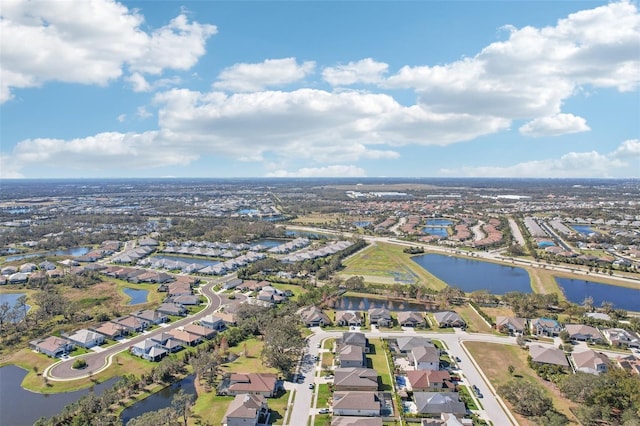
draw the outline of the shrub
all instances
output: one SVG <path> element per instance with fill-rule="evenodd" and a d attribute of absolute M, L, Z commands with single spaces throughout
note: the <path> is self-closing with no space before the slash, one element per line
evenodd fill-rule
<path fill-rule="evenodd" d="M 80 358 L 75 360 L 72 366 L 73 369 L 82 369 L 86 367 L 87 366 L 87 362 L 84 359 Z"/>

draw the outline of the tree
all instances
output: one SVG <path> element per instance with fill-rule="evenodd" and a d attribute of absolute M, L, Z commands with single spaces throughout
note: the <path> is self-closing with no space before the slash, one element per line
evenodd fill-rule
<path fill-rule="evenodd" d="M 185 426 L 187 425 L 188 418 L 191 413 L 191 408 L 193 404 L 194 398 L 193 394 L 186 393 L 183 389 L 180 389 L 174 396 L 171 403 L 172 407 L 176 413 L 178 417 L 182 417 Z"/>
<path fill-rule="evenodd" d="M 508 371 L 510 375 L 513 375 L 515 371 L 515 367 L 513 365 L 509 365 L 508 367 Z"/>
<path fill-rule="evenodd" d="M 146 412 L 140 416 L 131 419 L 127 422 L 127 426 L 173 426 L 179 424 L 177 420 L 177 416 L 173 408 L 164 408 L 159 410 Z"/>
<path fill-rule="evenodd" d="M 5 329 L 4 324 L 7 322 L 9 314 L 11 308 L 8 302 L 3 302 L 0 306 L 0 333 L 3 333 Z"/>
<path fill-rule="evenodd" d="M 292 372 L 298 360 L 303 353 L 306 343 L 300 331 L 297 321 L 293 318 L 282 318 L 282 320 L 271 323 L 265 331 L 265 342 L 261 354 L 263 361 L 268 365 L 275 368 L 281 372 L 284 377 L 288 377 Z"/>
<path fill-rule="evenodd" d="M 506 384 L 501 386 L 497 389 L 499 394 L 514 406 L 514 410 L 520 414 L 527 416 L 543 416 L 545 413 L 553 408 L 552 400 L 546 396 L 543 390 L 538 386 L 527 381 L 512 380 Z"/>

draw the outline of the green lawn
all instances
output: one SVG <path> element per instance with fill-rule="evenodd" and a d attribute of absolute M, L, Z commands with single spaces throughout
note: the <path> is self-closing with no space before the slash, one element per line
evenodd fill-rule
<path fill-rule="evenodd" d="M 351 276 L 363 276 L 367 282 L 393 285 L 397 283 L 399 278 L 404 284 L 415 284 L 419 283 L 431 288 L 438 289 L 444 288 L 446 284 L 429 273 L 411 260 L 411 256 L 403 252 L 404 247 L 392 244 L 376 243 L 345 261 L 345 269 L 339 274 L 347 278 Z"/>
<path fill-rule="evenodd" d="M 289 391 L 287 391 L 277 398 L 271 398 L 267 399 L 268 405 L 270 409 L 271 413 L 270 420 L 270 424 L 279 425 L 283 424 L 286 412 L 289 395 Z"/>
<path fill-rule="evenodd" d="M 318 397 L 317 402 L 317 408 L 325 408 L 329 407 L 329 399 L 333 396 L 330 390 L 328 384 L 321 384 L 317 386 Z"/>
<path fill-rule="evenodd" d="M 193 407 L 193 414 L 189 420 L 189 425 L 205 424 L 220 425 L 230 402 L 234 399 L 230 396 L 217 396 L 213 390 L 212 392 L 204 393 L 199 395 Z"/>
<path fill-rule="evenodd" d="M 382 341 L 379 339 L 370 339 L 370 353 L 366 356 L 371 362 L 371 367 L 377 371 L 381 378 L 381 385 L 380 390 L 385 391 L 392 391 L 393 389 L 391 373 L 390 373 L 385 352 L 382 346 Z"/>
<path fill-rule="evenodd" d="M 249 339 L 241 343 L 237 347 L 230 348 L 231 352 L 242 355 L 231 363 L 224 364 L 222 368 L 227 372 L 254 372 L 277 373 L 277 370 L 273 368 L 264 366 L 262 362 L 260 354 L 264 343 L 254 338 L 255 339 Z"/>

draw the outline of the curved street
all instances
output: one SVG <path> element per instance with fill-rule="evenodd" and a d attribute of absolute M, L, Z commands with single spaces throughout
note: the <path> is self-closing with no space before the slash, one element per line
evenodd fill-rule
<path fill-rule="evenodd" d="M 174 322 L 169 323 L 151 331 L 144 332 L 134 337 L 120 342 L 101 351 L 82 355 L 57 362 L 44 370 L 43 376 L 52 381 L 67 381 L 85 378 L 100 372 L 109 366 L 114 355 L 126 350 L 131 346 L 153 336 L 188 324 L 214 312 L 221 306 L 221 298 L 213 291 L 213 287 L 222 280 L 214 280 L 200 287 L 200 291 L 207 299 L 207 306 L 197 313 Z M 87 363 L 87 367 L 83 369 L 72 369 L 73 362 L 78 358 L 83 358 Z"/>

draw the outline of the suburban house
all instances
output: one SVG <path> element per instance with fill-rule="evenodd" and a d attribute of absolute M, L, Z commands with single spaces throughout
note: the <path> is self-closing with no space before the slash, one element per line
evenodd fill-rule
<path fill-rule="evenodd" d="M 172 337 L 172 338 L 185 345 L 190 346 L 194 346 L 202 342 L 202 337 L 199 335 L 190 333 L 183 329 L 173 329 L 168 332 Z"/>
<path fill-rule="evenodd" d="M 234 279 L 233 279 L 224 283 L 222 287 L 226 290 L 233 289 L 242 284 L 243 282 L 243 280 L 238 278 Z"/>
<path fill-rule="evenodd" d="M 325 313 L 319 308 L 315 306 L 303 307 L 296 312 L 300 315 L 302 322 L 308 327 L 314 327 L 318 326 L 322 327 L 331 324 L 331 321 L 327 314 Z"/>
<path fill-rule="evenodd" d="M 640 375 L 640 359 L 633 355 L 629 355 L 629 356 L 618 358 L 618 362 L 621 368 L 632 373 Z"/>
<path fill-rule="evenodd" d="M 619 328 L 608 328 L 601 331 L 608 341 L 612 346 L 622 347 L 640 348 L 640 337 L 637 333 L 627 330 Z"/>
<path fill-rule="evenodd" d="M 182 316 L 186 315 L 187 311 L 183 306 L 178 304 L 172 303 L 163 303 L 155 310 L 163 314 L 175 316 Z"/>
<path fill-rule="evenodd" d="M 200 320 L 200 325 L 208 328 L 213 330 L 220 331 L 226 329 L 226 324 L 224 320 L 220 317 L 216 315 L 207 315 Z"/>
<path fill-rule="evenodd" d="M 523 334 L 526 329 L 527 325 L 527 321 L 525 318 L 502 316 L 497 316 L 495 326 L 496 330 L 503 332 L 507 332 L 511 335 L 519 335 Z"/>
<path fill-rule="evenodd" d="M 96 346 L 101 345 L 104 341 L 104 337 L 102 334 L 86 329 L 82 329 L 67 337 L 67 338 L 77 345 L 87 349 Z"/>
<path fill-rule="evenodd" d="M 440 363 L 440 351 L 438 348 L 426 346 L 423 346 L 412 349 L 409 359 L 411 363 L 415 368 L 417 370 L 438 370 Z"/>
<path fill-rule="evenodd" d="M 381 417 L 367 417 L 345 416 L 333 416 L 331 422 L 331 426 L 383 426 L 383 422 Z"/>
<path fill-rule="evenodd" d="M 369 353 L 369 342 L 364 333 L 358 332 L 344 332 L 342 337 L 338 344 L 339 348 L 343 346 L 349 345 L 358 346 L 362 348 L 365 353 Z"/>
<path fill-rule="evenodd" d="M 264 421 L 269 412 L 267 401 L 262 395 L 243 394 L 239 394 L 231 401 L 227 409 L 223 418 L 222 424 L 228 426 L 255 426 Z"/>
<path fill-rule="evenodd" d="M 374 324 L 383 327 L 393 327 L 393 322 L 390 311 L 385 308 L 372 308 L 368 310 L 368 315 L 370 324 Z"/>
<path fill-rule="evenodd" d="M 111 322 L 106 322 L 98 326 L 90 328 L 90 330 L 101 334 L 107 338 L 113 340 L 121 337 L 128 332 L 126 328 L 122 325 L 117 323 Z"/>
<path fill-rule="evenodd" d="M 42 353 L 54 358 L 68 353 L 73 350 L 74 346 L 73 342 L 63 338 L 54 336 L 50 336 L 43 339 L 38 339 L 34 340 L 29 343 L 30 348 L 40 353 Z"/>
<path fill-rule="evenodd" d="M 340 326 L 362 326 L 363 322 L 363 314 L 359 311 L 345 310 L 347 311 L 336 311 L 335 316 L 335 323 Z"/>
<path fill-rule="evenodd" d="M 362 416 L 369 417 L 380 416 L 381 404 L 376 392 L 350 391 L 336 391 L 333 395 L 333 402 L 332 407 L 333 411 L 333 415 L 340 416 Z"/>
<path fill-rule="evenodd" d="M 557 320 L 546 318 L 537 318 L 531 321 L 531 333 L 535 335 L 556 336 L 562 331 L 562 327 Z"/>
<path fill-rule="evenodd" d="M 572 340 L 585 341 L 596 343 L 600 343 L 604 341 L 604 338 L 600 331 L 594 327 L 588 325 L 578 324 L 566 324 L 565 329 L 569 334 L 569 335 Z"/>
<path fill-rule="evenodd" d="M 344 345 L 340 347 L 338 354 L 339 365 L 344 368 L 353 367 L 361 368 L 365 366 L 365 360 L 364 351 L 361 346 L 351 345 Z"/>
<path fill-rule="evenodd" d="M 200 304 L 200 296 L 196 295 L 182 295 L 178 296 L 171 296 L 165 300 L 168 303 L 172 303 L 184 306 L 195 306 Z"/>
<path fill-rule="evenodd" d="M 455 312 L 451 311 L 440 311 L 442 312 L 437 312 L 433 314 L 435 319 L 437 323 L 440 328 L 449 327 L 465 327 L 466 325 L 465 321 Z"/>
<path fill-rule="evenodd" d="M 564 351 L 554 347 L 543 346 L 539 345 L 529 345 L 529 354 L 531 357 L 532 362 L 547 364 L 556 365 L 568 368 L 569 364 Z"/>
<path fill-rule="evenodd" d="M 168 354 L 168 351 L 155 342 L 150 339 L 146 339 L 130 347 L 130 353 L 134 355 L 150 361 L 158 361 Z"/>
<path fill-rule="evenodd" d="M 429 392 L 440 391 L 444 389 L 450 389 L 455 390 L 455 384 L 451 381 L 451 377 L 448 371 L 444 370 L 411 370 L 406 372 L 407 380 L 407 390 L 415 392 Z"/>
<path fill-rule="evenodd" d="M 201 337 L 207 340 L 212 339 L 217 333 L 217 331 L 197 324 L 192 323 L 184 326 L 183 330 L 187 332 Z"/>
<path fill-rule="evenodd" d="M 469 418 L 464 418 L 460 415 L 456 416 L 455 414 L 451 413 L 441 413 L 440 418 L 423 418 L 420 426 L 473 426 L 473 419 Z"/>
<path fill-rule="evenodd" d="M 168 321 L 168 317 L 164 314 L 160 312 L 153 310 L 142 310 L 131 313 L 131 315 L 147 322 L 150 324 L 159 324 L 164 323 Z"/>
<path fill-rule="evenodd" d="M 410 353 L 412 349 L 419 347 L 435 347 L 431 340 L 427 338 L 418 336 L 400 336 L 395 339 L 396 343 L 393 347 L 397 349 L 400 353 Z"/>
<path fill-rule="evenodd" d="M 399 325 L 403 327 L 420 327 L 426 325 L 426 320 L 424 316 L 421 312 L 413 311 L 402 311 L 397 313 L 397 317 Z"/>
<path fill-rule="evenodd" d="M 464 402 L 461 401 L 458 392 L 414 392 L 413 396 L 416 407 L 419 414 L 431 414 L 450 413 L 458 415 L 465 415 L 467 410 Z"/>
<path fill-rule="evenodd" d="M 142 320 L 133 316 L 128 316 L 124 317 L 111 321 L 122 326 L 130 333 L 141 332 L 149 326 L 148 321 Z"/>
<path fill-rule="evenodd" d="M 608 357 L 602 353 L 596 352 L 592 350 L 587 350 L 585 351 L 572 353 L 573 363 L 577 371 L 579 371 L 591 374 L 599 374 L 607 371 L 610 363 L 610 361 Z"/>
<path fill-rule="evenodd" d="M 263 301 L 273 303 L 280 303 L 287 299 L 284 292 L 271 286 L 264 286 L 257 295 L 257 299 Z"/>
<path fill-rule="evenodd" d="M 217 391 L 219 395 L 238 395 L 243 394 L 260 395 L 266 398 L 272 397 L 276 394 L 278 387 L 278 382 L 276 374 L 258 373 L 232 373 L 225 376 L 218 387 Z"/>
<path fill-rule="evenodd" d="M 334 371 L 334 389 L 337 391 L 377 391 L 378 387 L 378 374 L 375 370 L 368 368 L 339 368 Z"/>
<path fill-rule="evenodd" d="M 174 338 L 170 333 L 161 332 L 147 339 L 159 345 L 170 353 L 173 353 L 183 349 L 182 343 Z"/>

